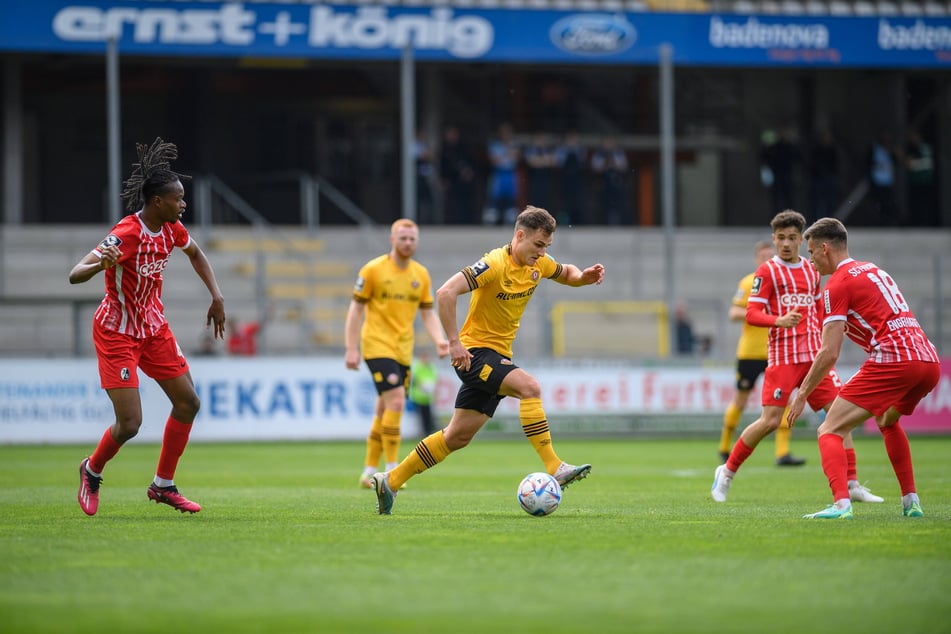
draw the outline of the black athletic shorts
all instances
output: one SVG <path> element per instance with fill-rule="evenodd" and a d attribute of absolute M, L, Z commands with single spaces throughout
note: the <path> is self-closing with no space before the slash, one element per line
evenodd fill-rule
<path fill-rule="evenodd" d="M 767 360 L 760 360 L 738 359 L 737 362 L 736 373 L 737 377 L 736 388 L 743 391 L 751 391 L 756 381 L 765 371 L 768 364 Z"/>
<path fill-rule="evenodd" d="M 376 358 L 364 360 L 371 373 L 374 384 L 378 393 L 379 394 L 398 387 L 408 388 L 410 380 L 410 370 L 409 366 L 403 365 L 393 359 L 387 358 Z"/>
<path fill-rule="evenodd" d="M 499 392 L 502 382 L 507 375 L 518 367 L 511 360 L 488 348 L 472 348 L 468 350 L 472 355 L 469 371 L 463 371 L 457 368 L 456 373 L 462 382 L 455 401 L 455 408 L 475 410 L 492 417 L 499 403 L 504 397 Z"/>

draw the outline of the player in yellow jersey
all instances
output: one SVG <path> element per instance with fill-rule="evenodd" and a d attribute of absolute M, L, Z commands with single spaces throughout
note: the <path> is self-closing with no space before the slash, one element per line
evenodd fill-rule
<path fill-rule="evenodd" d="M 737 345 L 737 374 L 736 391 L 731 403 L 725 411 L 719 446 L 720 463 L 727 461 L 733 442 L 733 434 L 740 421 L 755 382 L 766 371 L 768 354 L 768 336 L 769 328 L 750 325 L 746 321 L 746 309 L 753 284 L 755 273 L 750 273 L 740 280 L 729 313 L 730 321 L 743 321 L 743 329 Z M 800 466 L 806 463 L 805 459 L 793 456 L 790 451 L 791 428 L 781 424 L 775 431 L 775 450 L 776 464 L 780 466 Z M 766 240 L 757 242 L 754 246 L 754 260 L 757 267 L 775 255 L 772 243 Z"/>
<path fill-rule="evenodd" d="M 373 476 L 380 514 L 390 514 L 396 493 L 407 480 L 443 461 L 450 453 L 466 446 L 494 413 L 502 398 L 509 396 L 520 399 L 520 419 L 523 430 L 550 474 L 564 487 L 587 476 L 591 469 L 589 464 L 576 466 L 563 462 L 554 451 L 547 419 L 542 406 L 540 385 L 536 379 L 512 362 L 512 347 L 524 309 L 543 277 L 574 287 L 602 283 L 606 271 L 600 262 L 582 270 L 572 264 L 560 264 L 547 254 L 556 226 L 556 220 L 544 209 L 529 206 L 517 216 L 512 242 L 486 254 L 478 261 L 452 276 L 437 292 L 439 318 L 448 337 L 452 364 L 462 384 L 457 394 L 454 412 L 447 427 L 424 438 L 397 467 Z M 472 292 L 463 328 L 458 330 L 456 305 L 459 296 Z"/>
<path fill-rule="evenodd" d="M 345 364 L 349 370 L 359 370 L 361 355 L 370 371 L 378 394 L 373 421 L 367 439 L 365 465 L 359 481 L 364 488 L 372 488 L 371 476 L 378 470 L 381 454 L 388 469 L 397 465 L 401 435 L 401 419 L 404 408 L 414 345 L 414 325 L 417 311 L 441 359 L 448 354 L 449 346 L 433 308 L 432 284 L 428 270 L 413 258 L 419 240 L 419 227 L 410 219 L 399 219 L 392 224 L 390 237 L 391 249 L 389 253 L 372 259 L 360 269 L 347 315 L 345 327 Z"/>

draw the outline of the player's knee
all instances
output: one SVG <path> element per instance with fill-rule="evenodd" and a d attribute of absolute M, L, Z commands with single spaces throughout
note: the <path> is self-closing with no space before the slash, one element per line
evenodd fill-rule
<path fill-rule="evenodd" d="M 177 399 L 173 404 L 173 417 L 177 420 L 187 423 L 192 422 L 197 415 L 201 405 L 200 400 L 196 393 L 188 396 Z"/>
<path fill-rule="evenodd" d="M 142 420 L 141 415 L 129 415 L 127 416 L 119 416 L 116 420 L 116 426 L 117 432 L 115 440 L 121 444 L 136 436 L 141 426 Z"/>
<path fill-rule="evenodd" d="M 541 387 L 538 381 L 534 377 L 526 376 L 526 380 L 519 387 L 519 391 L 522 399 L 537 398 L 541 398 Z"/>

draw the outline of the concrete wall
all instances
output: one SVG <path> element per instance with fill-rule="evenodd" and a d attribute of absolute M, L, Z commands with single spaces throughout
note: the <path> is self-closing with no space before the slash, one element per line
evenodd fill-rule
<path fill-rule="evenodd" d="M 365 261 L 389 250 L 388 228 L 326 228 L 313 237 L 287 226 L 262 235 L 247 228 L 217 227 L 207 236 L 194 229 L 192 234 L 212 260 L 229 314 L 245 322 L 270 310 L 271 319 L 265 332 L 264 349 L 271 354 L 341 354 L 343 319 L 356 272 Z M 68 285 L 68 270 L 105 235 L 105 229 L 87 226 L 0 226 L 0 354 L 7 356 L 67 356 L 92 353 L 88 322 L 103 289 L 98 277 L 80 286 Z M 608 268 L 604 285 L 577 289 L 544 282 L 528 307 L 514 348 L 517 358 L 549 357 L 551 353 L 550 307 L 557 301 L 666 300 L 666 241 L 662 230 L 627 227 L 610 228 L 560 227 L 549 253 L 559 261 L 584 266 L 600 261 Z M 697 333 L 712 336 L 711 362 L 731 363 L 740 326 L 727 322 L 726 311 L 739 278 L 752 268 L 751 244 L 770 235 L 768 228 L 680 229 L 673 239 L 674 298 L 686 301 Z M 854 229 L 850 233 L 850 249 L 855 258 L 875 261 L 897 280 L 921 322 L 945 354 L 951 353 L 951 230 Z M 429 268 L 435 288 L 455 272 L 512 238 L 509 227 L 423 227 L 417 258 Z M 202 334 L 209 300 L 207 292 L 184 256 L 174 256 L 165 276 L 165 310 L 184 350 L 195 350 Z M 586 339 L 623 357 L 642 339 L 658 336 L 648 322 L 616 323 L 600 314 L 571 323 L 574 348 L 583 350 Z M 861 360 L 857 347 L 847 343 L 844 360 Z M 303 264 L 310 274 L 295 273 L 290 263 Z M 10 298 L 33 298 L 36 303 L 14 304 Z M 265 295 L 279 288 L 284 289 L 280 297 Z M 934 298 L 942 299 L 940 317 Z M 466 307 L 460 303 L 460 323 Z"/>

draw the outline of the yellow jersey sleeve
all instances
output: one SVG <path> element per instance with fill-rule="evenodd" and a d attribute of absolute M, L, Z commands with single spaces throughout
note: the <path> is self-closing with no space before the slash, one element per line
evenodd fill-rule
<path fill-rule="evenodd" d="M 738 341 L 736 355 L 738 359 L 753 360 L 766 360 L 768 356 L 768 335 L 769 329 L 750 325 L 744 320 L 741 334 Z M 740 280 L 738 287 L 732 301 L 732 305 L 745 309 L 748 303 L 755 277 L 755 273 L 751 273 Z"/>

